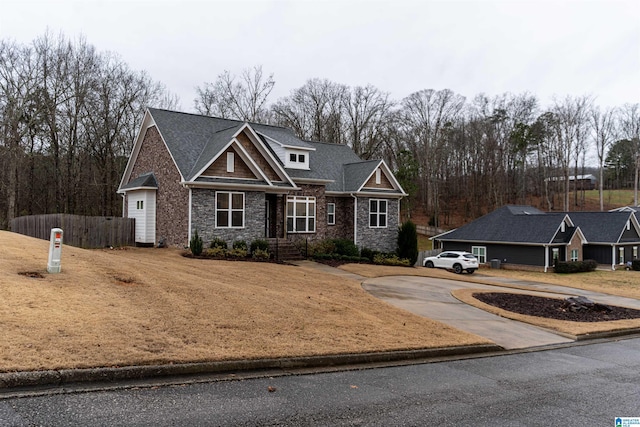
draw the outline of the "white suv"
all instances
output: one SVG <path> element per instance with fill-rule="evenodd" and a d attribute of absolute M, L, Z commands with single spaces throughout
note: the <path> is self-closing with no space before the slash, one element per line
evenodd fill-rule
<path fill-rule="evenodd" d="M 445 251 L 436 256 L 428 257 L 423 260 L 423 266 L 430 268 L 442 268 L 452 270 L 456 273 L 459 274 L 466 270 L 470 274 L 474 273 L 479 267 L 476 257 L 471 253 L 460 251 Z"/>

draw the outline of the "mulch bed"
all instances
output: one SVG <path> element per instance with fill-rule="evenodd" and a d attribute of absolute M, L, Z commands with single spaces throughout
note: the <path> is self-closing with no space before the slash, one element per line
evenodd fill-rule
<path fill-rule="evenodd" d="M 553 319 L 580 322 L 595 322 L 621 320 L 640 318 L 640 310 L 633 309 L 615 306 L 608 306 L 612 311 L 584 310 L 574 312 L 562 307 L 565 305 L 563 299 L 550 298 L 521 294 L 505 293 L 497 292 L 495 293 L 474 293 L 473 297 L 487 304 L 512 312 L 525 315 L 541 317 Z"/>

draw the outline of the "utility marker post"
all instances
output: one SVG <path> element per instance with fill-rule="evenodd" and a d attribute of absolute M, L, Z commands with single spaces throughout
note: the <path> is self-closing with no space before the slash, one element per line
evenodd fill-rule
<path fill-rule="evenodd" d="M 48 258 L 47 271 L 50 273 L 61 273 L 61 252 L 63 237 L 63 229 L 58 228 L 51 229 L 50 239 L 49 254 Z"/>

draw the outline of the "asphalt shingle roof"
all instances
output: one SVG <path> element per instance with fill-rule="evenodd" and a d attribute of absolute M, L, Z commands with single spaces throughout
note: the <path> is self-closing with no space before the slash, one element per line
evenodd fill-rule
<path fill-rule="evenodd" d="M 529 206 L 519 206 L 509 205 L 498 209 L 480 218 L 441 236 L 437 240 L 453 240 L 495 242 L 508 242 L 526 244 L 547 244 L 553 240 L 565 216 L 561 213 L 545 213 Z"/>
<path fill-rule="evenodd" d="M 151 108 L 149 110 L 183 178 L 188 181 L 193 180 L 202 169 L 230 142 L 232 137 L 243 126 L 245 122 Z M 311 150 L 310 157 L 309 170 L 287 169 L 287 174 L 293 178 L 327 180 L 331 182 L 326 185 L 326 191 L 346 192 L 357 191 L 379 163 L 379 160 L 363 161 L 347 145 L 305 141 L 297 138 L 291 129 L 255 123 L 248 123 L 258 134 L 267 147 L 274 154 L 273 142 L 263 137 L 267 136 L 282 145 Z M 282 166 L 282 161 L 278 156 L 274 156 Z M 390 194 L 401 192 L 393 189 Z"/>
<path fill-rule="evenodd" d="M 566 214 L 568 214 L 576 226 L 580 228 L 588 242 L 593 243 L 614 243 L 618 242 L 631 216 L 631 212 L 571 212 Z"/>
<path fill-rule="evenodd" d="M 127 184 L 122 187 L 122 189 L 138 188 L 142 187 L 153 188 L 158 188 L 157 179 L 153 173 L 145 173 L 132 180 Z"/>

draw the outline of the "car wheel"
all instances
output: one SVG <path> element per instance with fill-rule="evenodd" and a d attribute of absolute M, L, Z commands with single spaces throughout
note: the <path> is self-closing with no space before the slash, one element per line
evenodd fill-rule
<path fill-rule="evenodd" d="M 469 274 L 473 274 L 475 271 L 475 269 L 469 269 L 467 271 Z"/>
<path fill-rule="evenodd" d="M 463 270 L 461 265 L 459 264 L 455 264 L 453 267 L 453 269 L 454 273 L 459 274 L 461 274 Z"/>
<path fill-rule="evenodd" d="M 425 265 L 425 267 L 429 268 L 433 268 L 434 266 L 433 262 L 432 261 L 428 261 Z"/>

